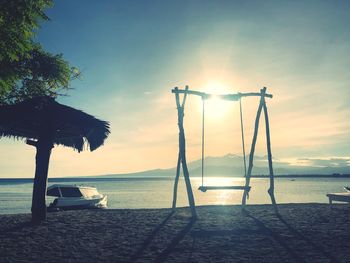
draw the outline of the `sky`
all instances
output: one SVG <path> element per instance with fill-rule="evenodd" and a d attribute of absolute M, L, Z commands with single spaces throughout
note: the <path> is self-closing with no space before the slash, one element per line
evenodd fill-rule
<path fill-rule="evenodd" d="M 316 160 L 326 165 L 336 158 L 340 160 L 348 160 L 350 153 L 350 57 L 350 30 L 349 1 L 204 1 L 141 1 L 119 1 L 63 0 L 55 2 L 54 7 L 46 11 L 51 21 L 42 23 L 36 38 L 51 53 L 62 53 L 65 59 L 82 71 L 82 79 L 72 81 L 69 96 L 58 98 L 59 102 L 82 110 L 99 118 L 110 122 L 111 133 L 104 146 L 93 152 L 77 153 L 71 149 L 58 146 L 52 150 L 49 177 L 54 177 L 126 173 L 159 168 L 168 168 L 176 166 L 178 150 L 178 134 L 176 104 L 171 89 L 175 87 L 183 88 L 187 85 L 194 90 L 217 93 L 258 92 L 264 86 L 274 97 L 267 101 L 271 130 L 272 152 L 275 159 L 294 163 Z M 205 155 L 218 156 L 229 153 L 238 154 L 242 153 L 239 120 L 239 105 L 234 102 L 211 102 L 206 107 L 206 133 Z M 35 166 L 35 149 L 21 141 L 1 138 L 1 177 L 33 177 Z M 201 152 L 201 100 L 191 95 L 186 102 L 185 115 L 185 125 L 188 161 L 199 159 Z M 259 101 L 257 97 L 242 100 L 244 119 L 246 149 L 250 148 L 255 116 Z M 256 155 L 266 155 L 265 129 L 261 124 L 258 139 Z"/>

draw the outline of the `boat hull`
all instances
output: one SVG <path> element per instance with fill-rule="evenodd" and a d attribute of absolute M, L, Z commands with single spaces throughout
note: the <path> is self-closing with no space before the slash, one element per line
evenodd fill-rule
<path fill-rule="evenodd" d="M 105 195 L 100 195 L 102 196 L 98 196 L 89 198 L 80 198 L 60 197 L 55 199 L 53 203 L 52 202 L 48 208 L 49 211 L 66 210 L 90 209 L 105 208 L 107 208 L 107 196 Z"/>

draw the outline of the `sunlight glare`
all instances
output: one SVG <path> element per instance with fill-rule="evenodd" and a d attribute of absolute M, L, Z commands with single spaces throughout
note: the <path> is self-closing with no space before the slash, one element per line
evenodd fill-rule
<path fill-rule="evenodd" d="M 232 105 L 232 102 L 220 99 L 218 95 L 229 94 L 235 92 L 230 91 L 228 87 L 223 84 L 219 82 L 209 82 L 203 91 L 209 94 L 214 94 L 214 96 L 209 99 L 205 101 L 205 116 L 209 118 L 210 119 L 219 119 L 226 115 L 226 114 L 229 110 L 231 105 Z"/>

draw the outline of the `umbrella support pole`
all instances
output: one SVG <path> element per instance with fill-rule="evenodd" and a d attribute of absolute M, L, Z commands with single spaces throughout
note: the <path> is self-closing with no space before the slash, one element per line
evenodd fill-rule
<path fill-rule="evenodd" d="M 39 223 L 46 220 L 46 194 L 48 173 L 49 163 L 52 147 L 53 148 L 52 140 L 48 138 L 43 138 L 36 141 L 30 141 L 26 144 L 32 145 L 36 147 L 36 165 L 34 182 L 33 186 L 32 207 L 31 209 L 32 213 L 32 223 Z"/>

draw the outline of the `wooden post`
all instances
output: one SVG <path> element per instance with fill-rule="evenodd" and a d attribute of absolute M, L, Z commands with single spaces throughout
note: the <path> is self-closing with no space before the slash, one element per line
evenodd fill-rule
<path fill-rule="evenodd" d="M 178 183 L 180 174 L 181 164 L 181 155 L 179 150 L 177 166 L 176 171 L 176 175 L 174 183 L 173 197 L 173 201 L 172 210 L 175 211 L 176 207 L 177 199 L 177 195 Z M 185 94 L 181 105 L 182 110 L 184 109 L 185 101 L 186 103 L 187 94 Z M 186 86 L 186 90 L 188 90 L 188 86 Z M 175 89 L 177 89 L 176 87 Z"/>
<path fill-rule="evenodd" d="M 185 136 L 183 124 L 184 112 L 184 108 L 187 95 L 187 93 L 185 93 L 182 104 L 181 106 L 180 102 L 179 93 L 175 93 L 177 108 L 178 112 L 178 116 L 179 138 L 179 155 L 181 162 L 183 170 L 183 173 L 185 181 L 188 198 L 189 204 L 191 209 L 192 217 L 195 218 L 197 217 L 195 207 L 195 203 L 192 189 L 188 170 L 186 158 L 186 151 Z M 186 86 L 186 90 L 188 90 L 188 86 Z M 176 87 L 175 90 L 179 90 Z"/>
<path fill-rule="evenodd" d="M 178 158 L 176 171 L 176 175 L 174 183 L 173 198 L 172 210 L 174 211 L 176 209 L 177 195 L 178 184 L 180 172 L 181 162 L 181 158 L 180 153 L 179 151 Z"/>
<path fill-rule="evenodd" d="M 269 196 L 270 194 L 271 201 L 273 205 L 276 212 L 278 212 L 276 204 L 276 202 L 274 194 L 274 175 L 272 161 L 271 145 L 270 136 L 269 119 L 265 99 L 263 96 L 263 107 L 265 120 L 266 132 L 267 153 L 268 155 L 269 174 L 270 180 L 270 186 L 268 190 Z"/>
<path fill-rule="evenodd" d="M 266 92 L 266 88 L 262 88 L 264 89 L 261 89 L 261 97 L 259 106 L 257 112 L 255 123 L 255 127 L 252 141 L 250 153 L 249 158 L 249 162 L 245 185 L 246 189 L 245 188 L 243 195 L 242 202 L 243 210 L 246 204 L 246 201 L 249 191 L 247 190 L 250 184 L 250 180 L 253 166 L 253 161 L 256 143 L 258 133 L 260 116 L 263 106 L 264 96 Z"/>

